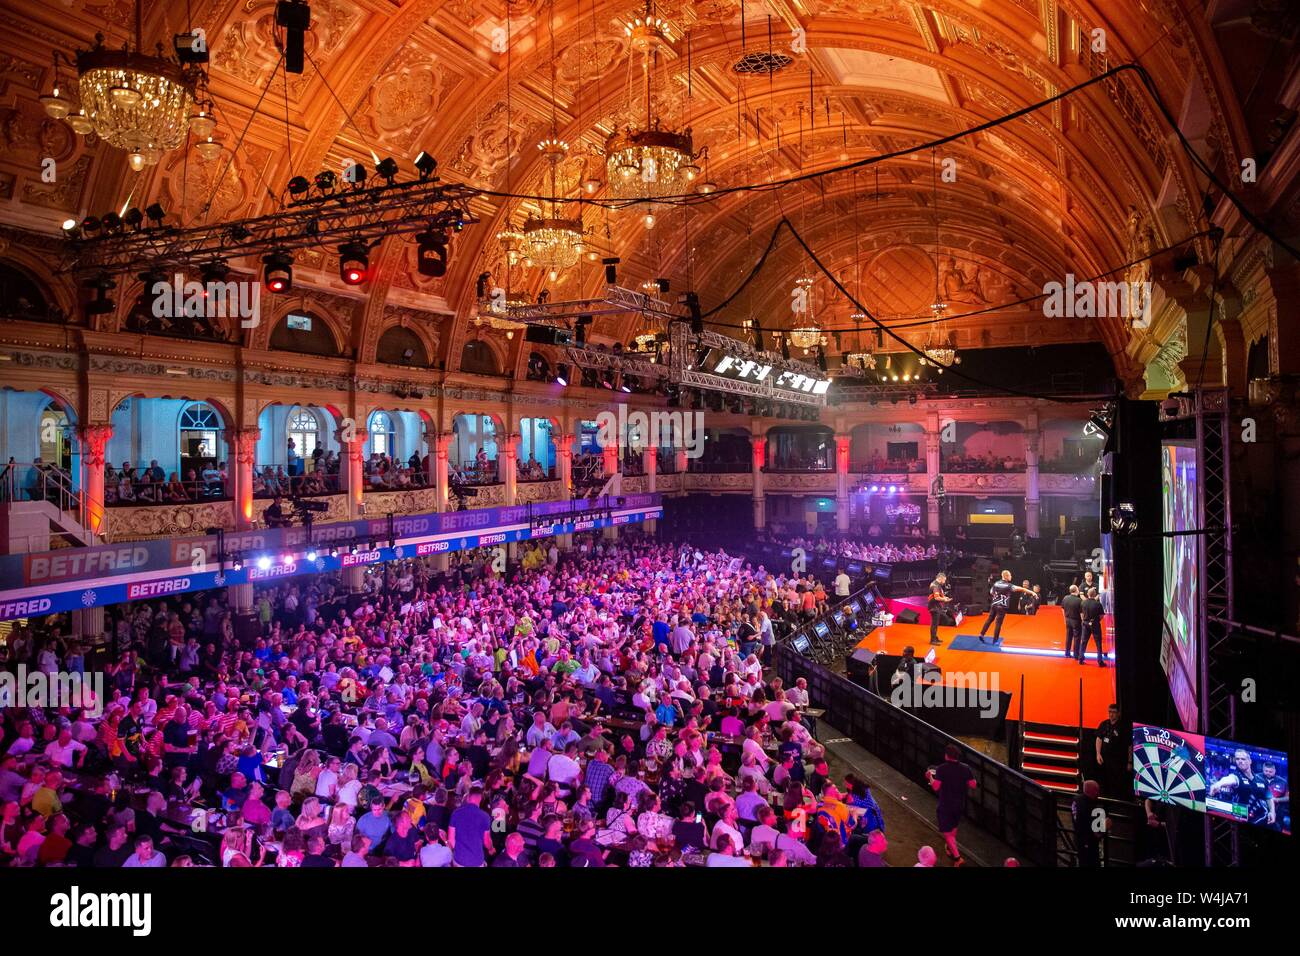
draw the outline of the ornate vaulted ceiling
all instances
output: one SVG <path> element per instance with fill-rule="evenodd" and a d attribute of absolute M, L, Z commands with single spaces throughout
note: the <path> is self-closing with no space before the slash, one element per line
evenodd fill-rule
<path fill-rule="evenodd" d="M 587 172 L 601 168 L 604 136 L 626 117 L 641 67 L 623 37 L 622 20 L 641 11 L 636 0 L 555 0 L 547 0 L 314 0 L 303 75 L 277 74 L 273 0 L 191 0 L 192 17 L 210 38 L 212 87 L 227 153 L 209 162 L 182 148 L 136 174 L 119 151 L 74 137 L 63 124 L 45 119 L 35 98 L 51 84 L 50 50 L 88 46 L 97 30 L 124 40 L 134 13 L 128 0 L 7 0 L 0 18 L 0 216 L 9 223 L 53 232 L 62 218 L 158 200 L 189 222 L 255 214 L 273 208 L 290 177 L 390 153 L 406 167 L 421 148 L 439 157 L 442 176 L 498 192 L 543 193 L 545 162 L 534 145 L 550 124 L 552 56 L 559 132 L 574 148 L 559 172 L 560 189 L 572 197 Z M 961 346 L 1103 340 L 1124 373 L 1131 332 L 1116 321 L 1049 322 L 1036 305 L 988 309 L 1040 291 L 1044 281 L 1114 269 L 1140 249 L 1167 246 L 1203 228 L 1201 182 L 1135 75 L 1129 74 L 943 148 L 768 191 L 745 191 L 659 211 L 656 227 L 646 230 L 640 211 L 582 207 L 597 248 L 620 256 L 623 285 L 663 275 L 678 289 L 695 288 L 707 310 L 748 274 L 780 218 L 788 218 L 838 278 L 876 312 L 899 322 L 926 313 L 938 279 L 955 311 L 983 314 L 951 322 Z M 689 125 L 709 152 L 708 177 L 722 187 L 761 184 L 889 153 L 973 127 L 1054 95 L 1121 63 L 1140 61 L 1195 148 L 1218 170 L 1233 170 L 1260 148 L 1221 55 L 1217 29 L 1191 0 L 996 0 L 775 0 L 759 2 L 668 0 L 655 5 L 679 38 L 657 69 L 655 110 L 667 123 Z M 430 280 L 416 274 L 411 244 L 390 239 L 372 258 L 375 277 L 360 296 L 340 286 L 327 252 L 299 261 L 300 281 L 331 295 L 351 295 L 349 336 L 362 358 L 392 315 L 430 313 L 445 355 L 457 355 L 474 313 L 475 276 L 486 269 L 503 284 L 507 273 L 493 236 L 534 205 L 484 197 L 475 210 L 483 222 L 457 236 L 447 277 Z M 731 325 L 755 315 L 770 329 L 789 324 L 789 288 L 808 263 L 786 232 L 762 274 L 717 320 Z M 515 268 L 508 281 L 530 293 L 549 286 L 553 301 L 598 291 L 603 280 L 599 263 L 585 260 L 553 282 L 538 269 Z M 145 2 L 146 44 L 184 30 L 186 5 Z M 1270 3 L 1217 6 L 1217 20 L 1266 34 Z M 822 321 L 847 327 L 851 308 L 822 281 L 815 295 Z M 771 52 L 790 60 L 775 73 L 737 73 L 741 57 Z M 54 156 L 61 172 L 54 183 L 41 182 L 39 159 Z M 956 181 L 935 183 L 935 163 L 955 159 Z M 622 338 L 636 330 L 630 324 L 597 331 Z"/>

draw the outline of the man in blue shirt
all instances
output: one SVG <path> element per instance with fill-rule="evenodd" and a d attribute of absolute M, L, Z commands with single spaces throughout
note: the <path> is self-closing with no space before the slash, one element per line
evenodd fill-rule
<path fill-rule="evenodd" d="M 452 849 L 454 865 L 464 867 L 483 867 L 486 861 L 486 852 L 492 849 L 491 837 L 492 819 L 481 807 L 482 789 L 474 786 L 467 795 L 466 802 L 451 814 L 448 829 L 448 842 Z"/>
<path fill-rule="evenodd" d="M 392 829 L 392 825 L 382 800 L 377 800 L 372 803 L 368 812 L 358 820 L 355 826 L 356 831 L 369 838 L 372 848 L 378 853 L 382 843 Z"/>

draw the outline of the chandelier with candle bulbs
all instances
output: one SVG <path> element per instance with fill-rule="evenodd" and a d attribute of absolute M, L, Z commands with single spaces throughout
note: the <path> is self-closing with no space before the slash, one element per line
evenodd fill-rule
<path fill-rule="evenodd" d="M 218 153 L 222 147 L 211 138 L 215 128 L 211 102 L 206 96 L 206 76 L 200 64 L 206 61 L 206 52 L 201 43 L 183 47 L 181 41 L 196 40 L 189 33 L 177 38 L 177 58 L 165 57 L 160 43 L 154 54 L 146 53 L 143 45 L 141 0 L 136 0 L 135 48 L 128 43 L 118 49 L 106 47 L 103 34 L 97 34 L 94 48 L 76 51 L 75 62 L 56 50 L 53 91 L 39 98 L 49 117 L 66 122 L 78 136 L 93 133 L 113 147 L 127 151 L 130 167 L 137 171 L 157 163 L 164 152 L 180 147 L 192 130 L 205 160 Z M 61 83 L 59 59 L 76 66 L 78 99 L 75 103 Z"/>
<path fill-rule="evenodd" d="M 701 173 L 697 161 L 705 151 L 695 152 L 690 129 L 676 130 L 665 128 L 661 119 L 652 114 L 653 62 L 659 48 L 671 44 L 669 23 L 654 14 L 652 0 L 646 1 L 644 14 L 627 22 L 624 31 L 633 49 L 643 54 L 645 116 L 641 126 L 629 125 L 610 133 L 605 145 L 607 179 L 613 197 L 624 199 L 651 199 L 687 193 Z"/>
<path fill-rule="evenodd" d="M 813 293 L 814 280 L 807 275 L 796 278 L 794 298 L 796 302 L 801 302 L 803 308 L 797 308 L 795 312 L 809 316 L 806 324 L 790 329 L 788 335 L 790 344 L 807 352 L 812 349 L 827 344 L 827 338 L 815 320 Z"/>
<path fill-rule="evenodd" d="M 581 219 L 563 216 L 557 197 L 557 168 L 568 155 L 570 145 L 559 136 L 556 108 L 556 65 L 554 31 L 554 8 L 552 4 L 550 30 L 551 50 L 551 127 L 549 135 L 538 143 L 538 148 L 549 164 L 550 200 L 544 203 L 541 215 L 527 217 L 522 229 L 523 245 L 527 258 L 534 264 L 551 270 L 553 279 L 557 277 L 557 270 L 569 268 L 577 263 L 584 249 L 584 227 Z"/>

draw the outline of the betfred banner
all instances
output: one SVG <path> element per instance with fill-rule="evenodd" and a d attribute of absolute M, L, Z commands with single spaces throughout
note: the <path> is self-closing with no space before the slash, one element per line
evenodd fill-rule
<path fill-rule="evenodd" d="M 370 541 L 387 541 L 390 527 L 386 518 L 313 527 L 309 546 L 304 528 L 279 529 L 226 535 L 224 568 L 220 564 L 215 537 L 173 539 L 8 556 L 0 560 L 0 621 L 24 618 L 245 583 L 262 583 L 276 578 L 510 543 L 661 518 L 659 495 L 632 495 L 621 498 L 591 499 L 394 518 L 394 545 L 370 548 Z M 241 558 L 240 570 L 234 570 L 235 557 Z M 305 560 L 309 550 L 315 554 L 314 561 Z"/>

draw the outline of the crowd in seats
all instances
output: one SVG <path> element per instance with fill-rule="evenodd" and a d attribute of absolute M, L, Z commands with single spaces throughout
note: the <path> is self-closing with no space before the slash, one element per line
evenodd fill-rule
<path fill-rule="evenodd" d="M 880 865 L 886 823 L 867 783 L 855 777 L 833 779 L 807 709 L 814 706 L 802 679 L 787 687 L 762 667 L 783 624 L 815 615 L 826 591 L 810 578 L 772 576 L 726 554 L 647 543 L 579 539 L 578 549 L 562 555 L 550 541 L 526 549 L 519 567 L 501 577 L 487 552 L 442 573 L 420 559 L 373 567 L 361 594 L 347 595 L 339 578 L 318 573 L 258 590 L 250 633 L 239 642 L 224 589 L 114 607 L 106 613 L 107 666 L 104 694 L 85 709 L 5 707 L 0 713 L 0 865 L 293 867 L 818 866 Z M 88 668 L 81 649 L 39 624 L 17 626 L 7 643 L 8 661 L 51 670 Z"/>
<path fill-rule="evenodd" d="M 106 506 L 133 506 L 157 504 L 181 504 L 226 498 L 228 477 L 225 463 L 209 461 L 200 470 L 192 468 L 187 471 L 183 481 L 177 471 L 165 472 L 156 460 L 152 460 L 148 467 L 133 467 L 129 461 L 124 461 L 119 469 L 115 469 L 110 462 L 105 464 L 104 498 Z"/>
<path fill-rule="evenodd" d="M 926 464 L 924 460 L 917 458 L 882 458 L 878 453 L 874 453 L 868 460 L 852 463 L 850 470 L 867 474 L 886 474 L 919 473 L 925 472 Z"/>
<path fill-rule="evenodd" d="M 951 473 L 975 473 L 1024 472 L 1027 466 L 1024 459 L 1007 456 L 997 456 L 987 453 L 982 455 L 962 455 L 954 454 L 943 457 L 941 464 L 941 471 Z"/>
<path fill-rule="evenodd" d="M 931 560 L 939 557 L 939 551 L 935 543 L 926 544 L 924 540 L 914 543 L 898 540 L 893 541 L 875 540 L 854 540 L 846 538 L 813 538 L 795 537 L 782 542 L 783 546 L 803 548 L 810 553 L 821 555 L 834 556 L 885 564 L 904 563 Z"/>

